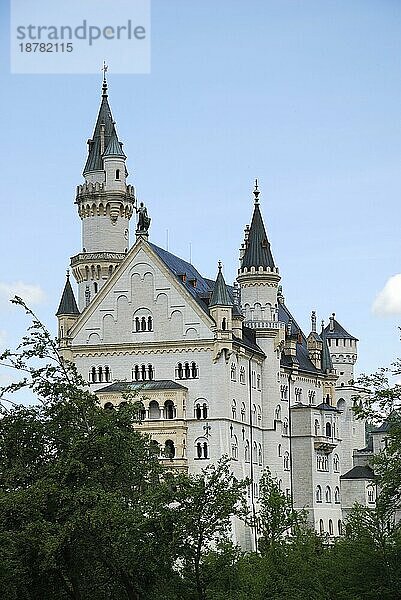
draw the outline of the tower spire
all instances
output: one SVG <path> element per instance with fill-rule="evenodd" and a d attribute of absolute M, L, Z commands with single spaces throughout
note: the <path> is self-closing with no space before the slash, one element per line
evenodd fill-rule
<path fill-rule="evenodd" d="M 102 97 L 107 97 L 107 91 L 108 85 L 107 87 L 106 73 L 108 70 L 108 66 L 104 60 L 103 62 L 103 66 L 101 70 L 103 71 L 103 76 L 102 93 Z"/>
<path fill-rule="evenodd" d="M 246 241 L 246 246 L 245 251 L 241 260 L 241 268 L 249 268 L 254 267 L 255 269 L 264 268 L 275 269 L 274 260 L 271 251 L 260 209 L 259 198 L 260 193 L 257 179 L 256 178 L 253 193 L 255 199 L 255 203 L 253 215 L 248 237 Z"/>
<path fill-rule="evenodd" d="M 258 186 L 258 180 L 256 177 L 255 181 L 253 193 L 255 198 L 255 205 L 258 204 L 259 204 L 259 198 L 260 192 Z"/>

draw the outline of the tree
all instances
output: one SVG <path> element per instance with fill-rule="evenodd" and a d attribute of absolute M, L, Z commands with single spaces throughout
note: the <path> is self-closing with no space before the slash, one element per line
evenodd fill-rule
<path fill-rule="evenodd" d="M 259 508 L 257 522 L 260 535 L 258 546 L 261 553 L 265 553 L 269 547 L 270 548 L 282 542 L 284 536 L 289 535 L 294 533 L 294 529 L 305 524 L 305 514 L 299 511 L 293 510 L 291 498 L 285 495 L 280 488 L 277 478 L 272 476 L 270 470 L 266 468 L 260 480 L 259 487 Z"/>
<path fill-rule="evenodd" d="M 153 590 L 174 577 L 173 568 L 176 552 L 171 504 L 172 492 L 150 442 L 132 427 L 137 421 L 137 406 L 129 403 L 118 411 L 104 411 L 78 374 L 74 365 L 63 360 L 52 337 L 21 299 L 15 298 L 15 303 L 23 307 L 33 322 L 22 342 L 15 352 L 5 351 L 0 358 L 0 363 L 23 373 L 22 379 L 3 388 L 2 395 L 29 387 L 38 396 L 38 405 L 1 407 L 0 430 L 0 549 L 2 556 L 0 583 L 4 600 L 24 600 L 40 598 L 44 600 L 85 599 L 102 600 L 107 598 L 137 600 L 149 597 Z"/>
<path fill-rule="evenodd" d="M 175 482 L 176 488 L 174 508 L 176 514 L 175 519 L 179 523 L 182 570 L 182 574 L 187 585 L 195 588 L 197 600 L 205 600 L 207 596 L 207 588 L 210 583 L 207 579 L 207 566 L 204 559 L 210 551 L 214 550 L 215 556 L 230 546 L 231 521 L 234 517 L 245 518 L 248 510 L 246 505 L 245 492 L 248 480 L 238 481 L 229 469 L 230 458 L 224 457 L 215 464 L 208 465 L 199 475 L 180 476 Z"/>

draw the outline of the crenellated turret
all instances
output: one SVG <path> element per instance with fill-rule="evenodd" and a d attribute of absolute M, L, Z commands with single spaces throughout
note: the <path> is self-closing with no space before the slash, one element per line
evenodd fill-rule
<path fill-rule="evenodd" d="M 334 312 L 329 319 L 329 323 L 324 330 L 324 334 L 328 344 L 328 348 L 334 369 L 339 378 L 338 385 L 349 385 L 354 378 L 354 365 L 357 359 L 357 338 L 351 335 L 336 321 Z"/>
<path fill-rule="evenodd" d="M 82 251 L 71 259 L 71 266 L 78 285 L 80 311 L 85 308 L 120 264 L 129 249 L 129 223 L 135 207 L 135 190 L 133 186 L 126 183 L 127 171 L 125 162 L 126 158 L 117 134 L 108 100 L 107 83 L 104 76 L 101 103 L 92 139 L 88 140 L 88 155 L 83 173 L 86 182 L 78 186 L 75 200 L 82 223 Z"/>

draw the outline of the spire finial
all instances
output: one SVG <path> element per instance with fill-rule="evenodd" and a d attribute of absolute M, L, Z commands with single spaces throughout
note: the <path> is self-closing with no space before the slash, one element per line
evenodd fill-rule
<path fill-rule="evenodd" d="M 222 263 L 220 259 L 218 262 L 218 266 L 219 274 L 222 270 Z"/>
<path fill-rule="evenodd" d="M 258 186 L 258 179 L 256 178 L 253 192 L 255 199 L 255 204 L 259 204 L 259 194 L 260 194 Z"/>
<path fill-rule="evenodd" d="M 103 71 L 103 75 L 102 94 L 103 96 L 107 96 L 107 86 L 106 73 L 108 70 L 108 66 L 104 60 L 103 62 L 103 66 L 101 70 Z"/>
<path fill-rule="evenodd" d="M 324 319 L 321 320 L 321 324 L 322 332 L 323 332 L 325 324 Z"/>
<path fill-rule="evenodd" d="M 70 274 L 70 272 L 68 268 L 66 271 L 66 276 L 67 280 L 69 280 Z"/>
<path fill-rule="evenodd" d="M 311 320 L 312 332 L 316 332 L 316 313 L 317 312 L 313 311 L 311 313 Z"/>

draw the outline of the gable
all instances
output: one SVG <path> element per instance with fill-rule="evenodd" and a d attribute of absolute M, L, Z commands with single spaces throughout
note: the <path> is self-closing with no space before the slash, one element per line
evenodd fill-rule
<path fill-rule="evenodd" d="M 138 240 L 124 261 L 82 314 L 71 332 L 72 345 L 129 344 L 183 340 L 214 339 L 210 328 L 213 322 L 187 290 L 182 286 L 146 241 Z"/>

